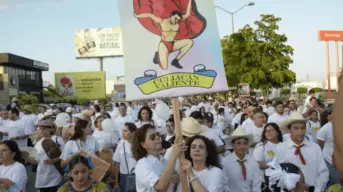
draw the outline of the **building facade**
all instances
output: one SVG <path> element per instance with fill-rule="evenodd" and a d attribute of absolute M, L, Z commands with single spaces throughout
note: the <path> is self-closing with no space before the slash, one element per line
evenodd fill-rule
<path fill-rule="evenodd" d="M 11 77 L 16 77 L 18 80 L 18 87 L 17 94 L 33 94 L 37 96 L 43 103 L 43 84 L 42 71 L 49 71 L 49 65 L 46 63 L 27 58 L 9 53 L 0 53 L 0 74 L 6 74 Z M 12 96 L 14 95 L 9 95 Z"/>

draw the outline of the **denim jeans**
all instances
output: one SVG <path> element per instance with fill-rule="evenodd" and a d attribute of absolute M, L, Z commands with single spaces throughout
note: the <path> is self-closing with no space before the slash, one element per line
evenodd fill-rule
<path fill-rule="evenodd" d="M 340 174 L 338 170 L 331 164 L 329 162 L 325 161 L 327 166 L 329 170 L 329 179 L 328 186 L 329 186 L 340 183 Z"/>

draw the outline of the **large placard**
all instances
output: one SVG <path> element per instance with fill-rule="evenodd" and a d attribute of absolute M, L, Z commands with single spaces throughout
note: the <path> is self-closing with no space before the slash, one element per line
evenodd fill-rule
<path fill-rule="evenodd" d="M 222 57 L 222 53 L 213 0 L 175 0 L 171 1 L 159 0 L 119 0 L 124 49 L 126 96 L 126 100 L 133 100 L 172 97 L 211 92 L 227 91 L 228 89 Z"/>

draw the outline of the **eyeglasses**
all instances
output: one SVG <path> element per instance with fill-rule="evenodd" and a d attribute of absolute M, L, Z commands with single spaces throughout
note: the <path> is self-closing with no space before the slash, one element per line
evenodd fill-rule
<path fill-rule="evenodd" d="M 155 141 L 156 137 L 160 137 L 160 133 L 158 132 L 154 132 L 156 133 L 153 133 L 149 135 L 149 139 L 153 141 L 154 139 Z"/>
<path fill-rule="evenodd" d="M 273 133 L 277 131 L 273 129 L 271 130 L 266 130 L 265 133 Z"/>

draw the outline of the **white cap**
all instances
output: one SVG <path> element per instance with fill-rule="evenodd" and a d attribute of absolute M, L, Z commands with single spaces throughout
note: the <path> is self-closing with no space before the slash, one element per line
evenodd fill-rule
<path fill-rule="evenodd" d="M 99 105 L 99 101 L 97 100 L 95 100 L 94 103 L 94 105 Z"/>

